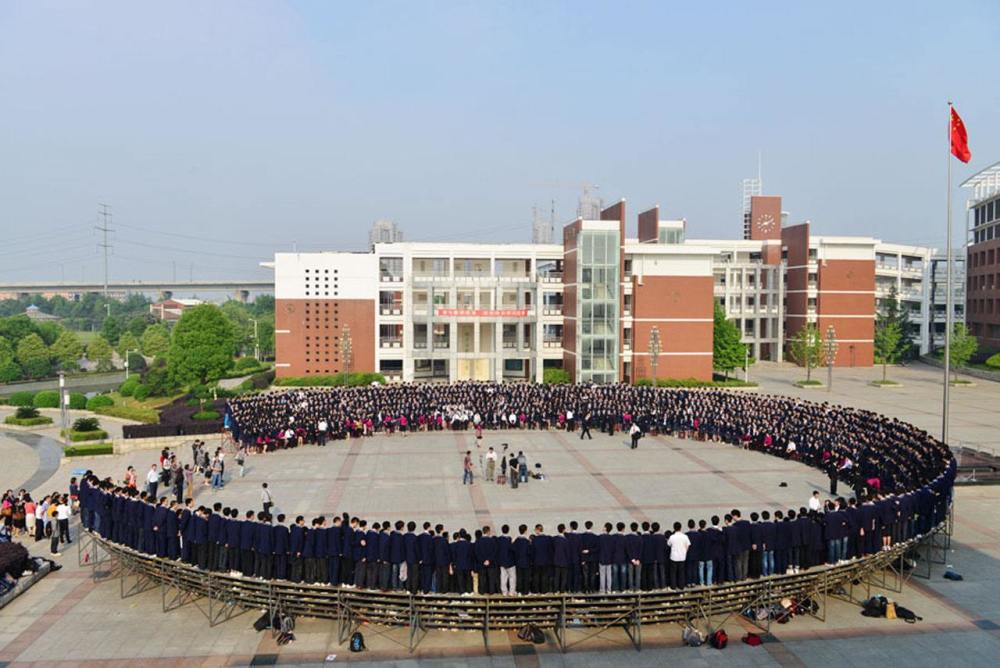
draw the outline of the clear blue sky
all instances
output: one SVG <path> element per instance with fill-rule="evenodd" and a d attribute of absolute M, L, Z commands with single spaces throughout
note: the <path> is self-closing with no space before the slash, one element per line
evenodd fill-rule
<path fill-rule="evenodd" d="M 5 242 L 0 248 L 0 280 L 100 278 L 102 269 L 93 228 L 98 201 L 112 203 L 114 215 L 112 278 L 260 276 L 256 263 L 275 248 L 361 249 L 374 218 L 394 218 L 410 239 L 521 241 L 529 239 L 531 207 L 555 199 L 559 224 L 575 217 L 576 182 L 596 183 L 606 200 L 628 199 L 631 214 L 658 202 L 668 217 L 687 217 L 691 236 L 734 238 L 741 234 L 739 180 L 756 172 L 757 150 L 763 151 L 765 191 L 783 196 L 793 221 L 810 218 L 819 234 L 870 234 L 890 241 L 944 245 L 946 100 L 954 99 L 970 131 L 973 161 L 955 165 L 955 182 L 1000 158 L 1000 3 L 994 2 L 433 2 L 7 2 L 0 3 L 0 211 Z M 964 226 L 963 194 L 955 189 L 957 224 Z"/>

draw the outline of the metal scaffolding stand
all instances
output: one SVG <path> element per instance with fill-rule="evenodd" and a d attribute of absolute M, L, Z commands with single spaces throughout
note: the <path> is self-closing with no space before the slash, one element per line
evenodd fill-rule
<path fill-rule="evenodd" d="M 95 583 L 105 577 L 109 577 L 116 563 L 113 555 L 88 531 L 80 531 L 77 541 L 78 566 L 92 568 L 92 578 Z M 106 565 L 106 569 L 101 567 Z"/>
<path fill-rule="evenodd" d="M 570 648 L 600 635 L 613 628 L 621 628 L 626 634 L 636 651 L 641 651 L 642 643 L 641 613 L 642 607 L 642 595 L 636 595 L 633 602 L 618 613 L 606 619 L 603 623 L 596 626 L 587 626 L 588 632 L 572 642 L 568 642 L 567 633 L 573 625 L 567 623 L 568 616 L 566 602 L 566 595 L 561 597 L 560 609 L 555 626 L 553 630 L 561 651 L 565 653 Z"/>

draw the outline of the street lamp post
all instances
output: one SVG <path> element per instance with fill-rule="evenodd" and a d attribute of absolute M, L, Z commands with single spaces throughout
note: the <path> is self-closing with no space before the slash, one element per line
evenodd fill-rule
<path fill-rule="evenodd" d="M 831 392 L 832 388 L 833 368 L 835 358 L 838 346 L 836 339 L 836 335 L 834 326 L 830 325 L 827 330 L 826 350 L 828 373 L 827 392 Z"/>
<path fill-rule="evenodd" d="M 125 350 L 125 357 L 124 361 L 125 365 L 125 379 L 128 380 L 130 371 L 130 355 L 134 352 L 140 352 L 136 349 L 131 350 Z"/>
<path fill-rule="evenodd" d="M 340 346 L 341 344 L 341 353 L 344 360 L 345 368 L 344 385 L 347 386 L 349 378 L 351 358 L 352 354 L 352 340 L 349 326 L 345 325 L 342 329 Z"/>
<path fill-rule="evenodd" d="M 657 325 L 651 328 L 649 339 L 649 351 L 652 376 L 652 386 L 656 388 L 657 380 L 658 357 L 661 352 L 661 342 L 660 335 Z"/>
<path fill-rule="evenodd" d="M 744 379 L 745 383 L 749 383 L 749 346 L 745 346 L 745 363 L 744 367 L 745 371 L 745 377 Z"/>
<path fill-rule="evenodd" d="M 59 397 L 60 411 L 61 433 L 63 436 L 64 444 L 68 445 L 68 438 L 67 415 L 66 408 L 67 400 L 65 374 L 61 370 L 59 373 Z"/>
<path fill-rule="evenodd" d="M 260 360 L 260 352 L 258 332 L 258 320 L 254 318 L 250 318 L 254 326 L 254 343 L 255 359 L 259 364 Z"/>

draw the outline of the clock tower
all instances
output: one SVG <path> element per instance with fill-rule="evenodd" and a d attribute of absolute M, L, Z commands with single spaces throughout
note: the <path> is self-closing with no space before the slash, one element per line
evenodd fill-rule
<path fill-rule="evenodd" d="M 775 196 L 753 196 L 751 199 L 749 227 L 750 239 L 757 240 L 781 240 L 781 197 Z"/>

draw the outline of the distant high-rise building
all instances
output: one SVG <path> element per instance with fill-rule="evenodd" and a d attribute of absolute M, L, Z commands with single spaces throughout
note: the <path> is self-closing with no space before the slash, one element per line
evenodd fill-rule
<path fill-rule="evenodd" d="M 546 219 L 537 207 L 533 207 L 532 234 L 532 243 L 537 244 L 548 244 L 552 243 L 554 222 L 554 205 L 549 219 Z"/>
<path fill-rule="evenodd" d="M 369 234 L 370 247 L 378 243 L 394 243 L 403 241 L 403 233 L 393 221 L 384 219 L 374 221 Z"/>
<path fill-rule="evenodd" d="M 586 220 L 599 220 L 601 212 L 604 208 L 603 200 L 591 191 L 598 189 L 597 186 L 587 185 L 583 185 L 583 191 L 578 200 L 577 217 Z"/>

